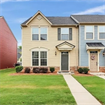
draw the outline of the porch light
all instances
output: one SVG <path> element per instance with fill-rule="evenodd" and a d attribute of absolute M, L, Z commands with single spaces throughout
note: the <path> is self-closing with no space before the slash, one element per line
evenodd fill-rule
<path fill-rule="evenodd" d="M 57 55 L 57 52 L 55 50 L 55 55 Z"/>
<path fill-rule="evenodd" d="M 105 50 L 104 48 L 103 55 L 104 57 L 105 55 Z"/>

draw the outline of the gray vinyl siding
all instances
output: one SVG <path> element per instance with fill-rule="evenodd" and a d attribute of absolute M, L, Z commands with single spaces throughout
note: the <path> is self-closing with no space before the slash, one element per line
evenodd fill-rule
<path fill-rule="evenodd" d="M 105 40 L 98 40 L 98 26 L 94 26 L 94 40 L 85 40 L 85 30 L 84 32 L 85 26 L 80 25 L 79 28 L 79 66 L 89 66 L 88 62 L 89 64 L 89 61 L 88 54 L 86 50 L 86 43 L 89 42 L 100 42 L 104 44 L 105 46 Z M 99 55 L 99 66 L 105 66 L 105 57 L 103 57 L 103 53 L 102 55 L 103 51 L 102 49 Z"/>

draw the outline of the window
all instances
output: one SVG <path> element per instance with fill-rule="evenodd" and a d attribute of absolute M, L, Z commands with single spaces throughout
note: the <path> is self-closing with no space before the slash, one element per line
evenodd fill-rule
<path fill-rule="evenodd" d="M 85 26 L 86 35 L 85 33 L 86 37 L 84 38 L 89 39 L 94 39 L 93 36 L 93 28 L 95 27 L 91 26 Z"/>
<path fill-rule="evenodd" d="M 40 40 L 47 40 L 47 28 L 40 28 Z"/>
<path fill-rule="evenodd" d="M 32 51 L 32 66 L 47 66 L 47 51 Z"/>
<path fill-rule="evenodd" d="M 33 53 L 32 51 L 32 65 L 34 66 L 38 66 L 39 64 L 39 52 L 38 51 L 34 51 Z"/>
<path fill-rule="evenodd" d="M 39 40 L 39 28 L 32 28 L 32 40 Z"/>
<path fill-rule="evenodd" d="M 99 26 L 99 39 L 105 39 L 105 26 Z"/>
<path fill-rule="evenodd" d="M 69 28 L 61 28 L 61 40 L 69 40 Z"/>
<path fill-rule="evenodd" d="M 40 27 L 42 28 L 35 27 L 37 28 L 32 28 L 32 40 L 43 40 L 47 40 L 47 28 L 45 27 Z M 39 38 L 40 38 L 41 39 L 39 39 Z"/>
<path fill-rule="evenodd" d="M 41 51 L 40 54 L 40 60 L 41 64 L 40 62 L 41 66 L 47 66 L 47 52 L 45 51 Z"/>
<path fill-rule="evenodd" d="M 72 28 L 58 28 L 58 40 L 72 40 Z"/>

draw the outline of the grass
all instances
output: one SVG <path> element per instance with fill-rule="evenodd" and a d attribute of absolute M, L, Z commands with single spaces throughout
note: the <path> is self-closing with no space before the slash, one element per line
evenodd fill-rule
<path fill-rule="evenodd" d="M 105 80 L 101 78 L 94 76 L 79 76 L 73 75 L 73 77 L 83 85 L 92 95 L 104 105 L 105 105 Z"/>
<path fill-rule="evenodd" d="M 15 71 L 15 69 L 8 69 L 4 70 L 1 70 L 0 73 L 0 105 L 76 105 L 76 103 L 68 87 L 63 78 L 63 76 L 59 75 L 22 75 L 14 76 L 9 74 L 16 72 Z"/>

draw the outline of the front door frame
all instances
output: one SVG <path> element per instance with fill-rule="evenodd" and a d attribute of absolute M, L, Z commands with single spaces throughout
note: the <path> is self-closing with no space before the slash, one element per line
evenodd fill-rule
<path fill-rule="evenodd" d="M 62 71 L 61 68 L 61 63 L 62 59 L 61 61 L 62 57 L 61 59 L 62 54 L 61 53 L 64 52 L 68 52 L 68 70 L 66 71 L 70 71 L 70 67 L 69 69 L 70 65 L 70 52 L 68 51 L 61 51 L 60 53 L 60 71 Z"/>
<path fill-rule="evenodd" d="M 97 63 L 98 61 L 97 71 L 99 71 L 99 55 L 100 51 L 96 50 L 90 50 L 86 51 L 88 52 L 88 65 L 90 70 L 90 51 L 97 51 L 98 58 Z"/>

